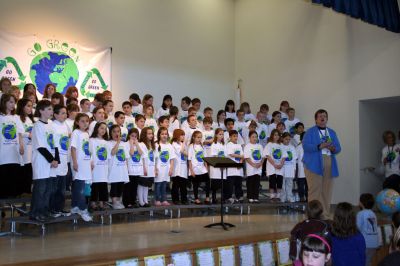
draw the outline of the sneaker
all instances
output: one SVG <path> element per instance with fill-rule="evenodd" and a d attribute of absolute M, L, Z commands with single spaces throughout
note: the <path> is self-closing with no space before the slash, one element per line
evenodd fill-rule
<path fill-rule="evenodd" d="M 253 203 L 255 201 L 252 199 L 248 199 L 249 203 Z"/>
<path fill-rule="evenodd" d="M 165 201 L 161 203 L 163 207 L 164 206 L 170 206 L 170 203 L 166 201 Z"/>
<path fill-rule="evenodd" d="M 70 212 L 72 214 L 79 214 L 80 212 L 79 208 L 77 207 L 73 207 Z"/>
<path fill-rule="evenodd" d="M 65 210 L 62 210 L 58 213 L 62 214 L 60 215 L 64 217 L 68 217 L 72 214 L 71 213 Z"/>
<path fill-rule="evenodd" d="M 117 210 L 124 209 L 125 208 L 123 204 L 119 202 L 115 202 L 114 204 L 113 202 L 113 206 L 112 204 L 113 209 Z"/>
<path fill-rule="evenodd" d="M 56 218 L 61 217 L 61 212 L 53 211 L 51 213 L 50 211 L 50 215 L 52 218 Z"/>
<path fill-rule="evenodd" d="M 79 214 L 81 217 L 85 222 L 89 222 L 93 220 L 92 216 L 89 213 L 87 209 L 86 209 L 82 211 L 81 210 Z"/>
<path fill-rule="evenodd" d="M 161 206 L 162 205 L 160 201 L 155 201 L 155 206 Z"/>

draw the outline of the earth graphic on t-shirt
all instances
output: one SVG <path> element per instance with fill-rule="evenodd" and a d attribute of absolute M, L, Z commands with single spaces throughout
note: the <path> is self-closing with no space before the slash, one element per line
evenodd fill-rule
<path fill-rule="evenodd" d="M 107 124 L 107 127 L 110 128 L 114 123 L 111 121 L 110 120 Z"/>
<path fill-rule="evenodd" d="M 69 140 L 70 140 L 68 136 L 61 136 L 59 142 L 61 149 L 65 151 L 68 151 L 69 145 L 70 144 Z"/>
<path fill-rule="evenodd" d="M 198 162 L 203 162 L 204 155 L 203 151 L 199 151 L 195 153 L 195 158 L 196 158 Z"/>
<path fill-rule="evenodd" d="M 132 161 L 136 163 L 140 162 L 141 157 L 138 151 L 136 150 L 131 157 Z"/>
<path fill-rule="evenodd" d="M 116 154 L 116 156 L 117 160 L 121 162 L 125 161 L 126 157 L 125 158 L 125 153 L 124 149 L 120 148 L 119 148 Z"/>
<path fill-rule="evenodd" d="M 273 153 L 272 151 L 273 157 L 275 159 L 281 159 L 282 155 L 282 153 L 281 149 L 273 149 Z"/>
<path fill-rule="evenodd" d="M 394 161 L 396 157 L 396 153 L 392 151 L 388 153 L 386 157 L 387 161 L 388 163 L 389 161 L 389 163 Z"/>
<path fill-rule="evenodd" d="M 291 151 L 287 151 L 287 153 L 288 157 L 284 160 L 288 161 L 292 161 L 293 157 L 293 153 Z"/>
<path fill-rule="evenodd" d="M 16 138 L 16 129 L 15 125 L 11 124 L 9 124 L 2 127 L 2 133 L 5 139 L 10 140 L 12 140 Z"/>
<path fill-rule="evenodd" d="M 260 140 L 264 140 L 266 137 L 266 133 L 264 130 L 260 132 L 259 138 Z"/>
<path fill-rule="evenodd" d="M 160 158 L 161 162 L 165 163 L 168 162 L 169 158 L 169 152 L 167 151 L 161 151 L 160 156 Z"/>
<path fill-rule="evenodd" d="M 148 153 L 148 157 L 151 162 L 154 162 L 154 151 L 152 150 L 151 149 Z"/>
<path fill-rule="evenodd" d="M 208 141 L 209 140 L 213 139 L 213 137 L 212 136 L 208 136 L 204 139 Z M 211 144 L 209 143 L 207 144 L 205 145 L 207 146 L 211 146 Z"/>
<path fill-rule="evenodd" d="M 219 151 L 217 155 L 217 157 L 225 157 L 224 151 Z"/>
<path fill-rule="evenodd" d="M 96 151 L 97 158 L 101 161 L 106 161 L 108 156 L 107 149 L 104 147 L 98 147 Z"/>
<path fill-rule="evenodd" d="M 54 149 L 55 148 L 54 143 L 54 135 L 51 133 L 47 135 L 47 142 L 51 149 Z"/>
<path fill-rule="evenodd" d="M 83 151 L 86 156 L 90 156 L 89 143 L 87 140 L 84 140 L 82 144 L 82 149 Z"/>
<path fill-rule="evenodd" d="M 184 161 L 186 160 L 186 156 L 182 153 L 181 154 L 181 160 Z"/>
<path fill-rule="evenodd" d="M 132 123 L 128 123 L 126 126 L 126 127 L 128 131 L 132 129 L 133 127 L 134 129 L 134 124 Z"/>
<path fill-rule="evenodd" d="M 26 125 L 24 126 L 25 132 L 29 133 L 32 132 L 33 126 L 28 126 Z"/>
<path fill-rule="evenodd" d="M 125 133 L 124 132 L 121 136 L 122 141 L 126 141 L 127 137 L 127 134 Z"/>
<path fill-rule="evenodd" d="M 235 152 L 234 150 L 234 154 L 239 155 L 240 155 L 241 151 L 240 150 L 236 150 Z M 234 157 L 235 161 L 240 162 L 240 158 L 235 158 Z"/>
<path fill-rule="evenodd" d="M 32 61 L 29 74 L 32 81 L 36 86 L 39 92 L 43 95 L 46 84 L 52 83 L 52 84 L 56 85 L 57 91 L 65 95 L 67 88 L 71 86 L 75 86 L 78 80 L 79 76 L 79 71 L 73 59 L 69 56 L 62 52 L 58 52 L 48 51 L 40 54 L 35 57 Z"/>
<path fill-rule="evenodd" d="M 252 152 L 252 156 L 254 160 L 259 161 L 257 160 L 261 160 L 261 154 L 260 150 L 256 149 L 258 150 L 253 150 Z"/>
<path fill-rule="evenodd" d="M 296 127 L 292 126 L 289 128 L 289 132 L 291 136 L 295 135 L 295 128 Z"/>

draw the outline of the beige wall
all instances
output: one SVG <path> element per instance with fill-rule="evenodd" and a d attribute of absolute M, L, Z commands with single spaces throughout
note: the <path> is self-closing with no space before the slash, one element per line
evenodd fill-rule
<path fill-rule="evenodd" d="M 23 0 L 1 1 L 2 12 L 0 28 L 14 32 L 29 33 L 68 39 L 89 46 L 113 46 L 112 65 L 112 86 L 116 101 L 120 103 L 128 97 L 131 92 L 138 92 L 142 97 L 145 92 L 155 95 L 156 108 L 159 108 L 163 94 L 171 93 L 175 100 L 175 104 L 180 104 L 180 98 L 186 95 L 197 96 L 207 100 L 207 104 L 215 108 L 225 101 L 228 95 L 233 96 L 234 78 L 234 3 L 230 0 L 81 0 L 41 0 L 35 1 Z"/>
<path fill-rule="evenodd" d="M 244 99 L 255 105 L 267 103 L 272 106 L 271 110 L 276 110 L 281 100 L 286 99 L 295 107 L 298 114 L 308 126 L 313 124 L 313 115 L 315 110 L 322 107 L 328 110 L 330 119 L 329 124 L 339 135 L 343 149 L 339 159 L 341 175 L 335 185 L 333 202 L 346 200 L 356 203 L 360 192 L 360 181 L 359 160 L 359 129 L 358 100 L 400 95 L 400 35 L 393 33 L 334 12 L 329 9 L 313 5 L 309 1 L 295 0 L 241 0 L 236 2 L 235 11 L 235 76 L 243 79 Z"/>

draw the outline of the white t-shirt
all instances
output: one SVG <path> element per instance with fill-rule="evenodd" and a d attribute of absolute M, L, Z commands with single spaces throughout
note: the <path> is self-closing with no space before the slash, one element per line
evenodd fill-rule
<path fill-rule="evenodd" d="M 301 121 L 297 118 L 295 118 L 292 120 L 287 119 L 284 123 L 285 123 L 286 131 L 290 133 L 292 137 L 293 136 L 296 134 L 295 131 L 295 127 L 296 123 L 300 122 Z"/>
<path fill-rule="evenodd" d="M 215 131 L 214 130 L 210 130 L 208 131 L 203 131 L 202 138 L 202 142 L 204 143 L 204 141 L 209 140 L 213 140 L 214 138 Z M 205 153 L 205 157 L 210 157 L 211 155 L 211 146 L 212 144 L 203 144 L 203 146 Z"/>
<path fill-rule="evenodd" d="M 128 129 L 125 127 L 121 127 L 120 125 L 121 133 L 121 137 L 122 141 L 125 141 L 123 142 L 127 141 L 128 135 Z"/>
<path fill-rule="evenodd" d="M 169 116 L 169 108 L 165 109 L 163 109 L 162 107 L 158 109 L 156 113 L 155 118 L 157 119 L 162 116 Z"/>
<path fill-rule="evenodd" d="M 290 144 L 288 145 L 281 145 L 282 147 L 283 152 L 287 154 L 287 156 L 284 163 L 284 167 L 283 168 L 284 172 L 283 176 L 286 178 L 293 178 L 295 177 L 296 165 L 297 157 L 297 153 L 295 147 Z"/>
<path fill-rule="evenodd" d="M 109 128 L 113 125 L 115 124 L 115 119 L 113 115 L 114 114 L 109 114 L 108 117 L 105 122 L 107 126 L 107 128 Z"/>
<path fill-rule="evenodd" d="M 263 158 L 262 151 L 262 146 L 259 144 L 253 144 L 249 143 L 245 145 L 244 150 L 244 157 L 245 159 L 249 159 L 254 163 L 259 163 L 261 162 Z M 261 175 L 262 169 L 262 167 L 256 168 L 252 167 L 246 160 L 246 166 L 247 176 L 257 175 Z"/>
<path fill-rule="evenodd" d="M 129 176 L 143 176 L 144 172 L 143 165 L 143 157 L 139 152 L 135 144 L 133 156 L 131 155 L 128 161 L 128 172 Z"/>
<path fill-rule="evenodd" d="M 242 137 L 242 138 L 246 137 L 243 135 L 243 129 L 247 128 L 247 123 L 245 121 L 239 122 L 241 121 L 236 121 L 235 124 L 235 128 Z"/>
<path fill-rule="evenodd" d="M 135 119 L 131 116 L 129 116 L 125 115 L 124 126 L 127 130 L 128 131 L 133 128 L 135 127 Z"/>
<path fill-rule="evenodd" d="M 319 135 L 323 143 L 326 139 L 328 142 L 331 141 L 331 138 L 329 134 L 328 128 L 326 128 L 323 130 L 319 129 Z M 329 156 L 331 155 L 331 151 L 327 148 L 325 148 L 321 150 L 322 154 L 325 155 L 329 155 Z"/>
<path fill-rule="evenodd" d="M 399 144 L 395 144 L 395 145 L 391 147 L 385 146 L 382 150 L 382 159 L 381 157 L 382 164 L 385 157 L 387 160 L 387 162 L 385 166 L 385 177 L 389 177 L 389 176 L 394 174 L 396 175 L 400 175 L 400 170 L 399 166 L 400 162 L 400 157 L 399 153 L 400 149 L 400 145 Z"/>
<path fill-rule="evenodd" d="M 111 152 L 108 145 L 108 141 L 98 138 L 90 138 L 89 140 L 90 146 L 90 150 L 92 154 L 91 160 L 94 167 L 92 171 L 92 182 L 95 183 L 104 182 L 108 182 L 108 163 Z"/>
<path fill-rule="evenodd" d="M 21 155 L 19 153 L 19 140 L 18 135 L 24 133 L 24 129 L 19 117 L 15 115 L 4 115 L 0 114 L 0 150 L 1 154 L 0 159 L 0 165 L 7 164 L 19 164 L 23 163 Z"/>
<path fill-rule="evenodd" d="M 152 128 L 154 133 L 158 131 L 158 126 L 156 120 L 153 118 L 146 118 L 145 125 L 145 127 L 149 127 Z"/>
<path fill-rule="evenodd" d="M 24 122 L 21 121 L 24 131 L 23 135 L 24 145 L 24 153 L 22 157 L 22 160 L 23 164 L 30 164 L 32 161 L 32 140 L 29 136 L 32 131 L 33 127 L 33 121 L 28 117 L 26 117 Z"/>
<path fill-rule="evenodd" d="M 245 114 L 244 116 L 244 120 L 247 122 L 251 120 L 255 120 L 256 122 L 256 118 L 254 114 L 250 113 L 249 114 Z"/>
<path fill-rule="evenodd" d="M 287 154 L 283 148 L 281 144 L 269 142 L 264 149 L 264 155 L 265 157 L 269 156 L 270 158 L 274 160 L 275 164 L 280 164 L 282 158 L 287 158 Z M 284 173 L 283 166 L 281 169 L 277 169 L 267 160 L 266 168 L 266 172 L 268 176 L 276 174 L 277 175 L 284 175 Z"/>
<path fill-rule="evenodd" d="M 226 113 L 226 118 L 230 118 L 235 120 L 236 122 L 237 118 L 236 112 L 231 112 L 233 113 L 227 112 Z"/>
<path fill-rule="evenodd" d="M 180 124 L 178 119 L 173 120 L 173 117 L 172 119 L 171 117 L 169 126 L 168 131 L 173 133 L 175 129 L 179 129 L 180 128 Z M 172 138 L 172 135 L 171 136 Z"/>
<path fill-rule="evenodd" d="M 176 158 L 175 150 L 174 149 L 170 143 L 166 143 L 166 144 L 161 143 L 156 145 L 156 167 L 158 170 L 158 174 L 155 179 L 155 182 L 169 182 L 170 180 L 169 172 L 170 168 L 170 162 Z M 159 147 L 161 147 L 160 151 L 159 152 Z"/>
<path fill-rule="evenodd" d="M 305 178 L 306 176 L 305 177 L 304 165 L 302 159 L 303 161 L 304 152 L 303 145 L 301 144 L 297 146 L 296 145 L 297 161 L 297 169 L 298 169 L 297 173 L 297 177 L 300 178 Z"/>
<path fill-rule="evenodd" d="M 55 151 L 54 138 L 53 131 L 49 123 L 45 123 L 39 120 L 34 125 L 32 131 L 32 160 L 33 180 L 49 178 L 50 176 L 50 170 L 51 166 L 49 162 L 45 158 L 38 150 L 38 148 L 44 148 L 48 150 L 54 157 Z"/>
<path fill-rule="evenodd" d="M 222 122 L 218 123 L 217 121 L 214 125 L 214 122 L 212 128 L 214 130 L 218 128 L 220 128 L 225 131 L 226 131 L 226 127 L 224 123 Z"/>
<path fill-rule="evenodd" d="M 195 175 L 201 175 L 207 173 L 207 169 L 205 165 L 204 158 L 204 153 L 205 153 L 203 148 L 201 145 L 197 145 L 191 144 L 188 149 L 188 160 L 191 161 L 192 167 Z"/>
<path fill-rule="evenodd" d="M 300 136 L 299 134 L 295 134 L 291 140 L 291 144 L 296 147 L 301 143 Z"/>
<path fill-rule="evenodd" d="M 285 112 L 279 111 L 281 114 L 281 122 L 285 122 L 288 118 L 288 116 Z"/>
<path fill-rule="evenodd" d="M 186 121 L 186 120 L 188 116 L 188 110 L 184 111 L 186 110 L 180 110 L 179 113 L 179 120 L 181 124 Z"/>
<path fill-rule="evenodd" d="M 181 152 L 181 144 L 176 142 L 173 142 L 172 145 L 174 149 L 175 153 L 174 169 L 173 176 L 177 176 L 185 178 L 189 177 L 188 176 L 187 157 L 187 156 L 183 155 L 185 154 Z M 185 145 L 185 150 L 187 150 L 186 146 Z"/>
<path fill-rule="evenodd" d="M 196 114 L 196 117 L 198 121 L 203 121 L 204 119 L 204 114 L 202 112 L 198 111 Z"/>
<path fill-rule="evenodd" d="M 112 156 L 111 152 L 115 145 L 116 145 L 116 141 L 112 140 L 108 142 L 108 147 L 110 154 L 108 180 L 109 183 L 124 182 L 126 183 L 129 182 L 128 169 L 127 161 L 129 157 L 129 149 L 130 151 L 129 143 L 124 142 L 120 141 L 116 154 Z"/>
<path fill-rule="evenodd" d="M 185 132 L 185 142 L 188 146 L 189 145 L 193 132 L 198 131 L 202 132 L 203 133 L 198 127 L 194 128 L 188 127 L 184 130 Z"/>
<path fill-rule="evenodd" d="M 221 143 L 213 143 L 211 146 L 211 157 L 217 157 L 221 158 L 222 157 L 226 157 L 226 155 L 225 146 Z M 211 166 L 210 167 L 210 172 L 209 172 L 211 180 L 212 179 L 221 179 L 221 172 L 220 168 L 215 168 Z M 226 179 L 226 171 L 224 168 L 223 175 L 223 179 Z"/>
<path fill-rule="evenodd" d="M 143 105 L 141 104 L 136 105 L 138 106 L 132 106 L 132 117 L 136 117 L 136 115 L 144 113 L 143 112 Z"/>
<path fill-rule="evenodd" d="M 155 151 L 151 149 L 149 150 L 144 143 L 140 142 L 139 144 L 143 154 L 142 153 L 143 162 L 147 170 L 147 176 L 144 177 L 155 177 Z"/>
<path fill-rule="evenodd" d="M 268 125 L 262 123 L 258 123 L 257 130 L 259 141 L 260 144 L 264 147 L 266 146 L 269 136 L 269 130 Z"/>
<path fill-rule="evenodd" d="M 231 142 L 228 142 L 226 145 L 226 156 L 234 161 L 238 163 L 240 162 L 240 158 L 235 158 L 228 155 L 234 154 L 239 155 L 243 155 L 243 149 L 241 145 L 239 144 L 235 144 Z M 237 168 L 228 168 L 227 171 L 227 176 L 242 176 L 243 178 L 243 168 L 241 167 Z"/>
<path fill-rule="evenodd" d="M 268 125 L 268 130 L 270 134 L 272 131 L 272 130 L 276 129 L 277 125 L 277 123 L 272 123 Z"/>
<path fill-rule="evenodd" d="M 54 137 L 55 147 L 58 148 L 60 163 L 56 169 L 56 175 L 59 176 L 66 176 L 68 172 L 68 158 L 70 150 L 70 136 L 71 132 L 70 132 L 68 127 L 65 122 L 62 123 L 56 120 L 55 119 L 51 125 L 52 128 L 54 133 Z"/>
<path fill-rule="evenodd" d="M 76 129 L 72 132 L 71 141 L 71 149 L 73 146 L 76 150 L 76 155 L 78 166 L 78 170 L 77 172 L 73 170 L 72 171 L 74 179 L 80 180 L 84 180 L 84 181 L 92 179 L 91 166 L 91 155 L 89 141 L 89 134 L 78 129 Z"/>

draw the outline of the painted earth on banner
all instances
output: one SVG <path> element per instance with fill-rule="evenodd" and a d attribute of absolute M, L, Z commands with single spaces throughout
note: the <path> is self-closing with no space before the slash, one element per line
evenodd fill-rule
<path fill-rule="evenodd" d="M 64 94 L 70 85 L 78 88 L 80 94 L 80 98 L 86 98 L 93 99 L 95 94 L 107 90 L 111 90 L 111 48 L 98 48 L 84 47 L 76 43 L 61 39 L 40 37 L 33 35 L 21 35 L 0 31 L 0 77 L 6 77 L 10 79 L 12 84 L 17 86 L 22 90 L 26 83 L 33 83 L 36 87 L 38 92 L 43 95 L 45 86 L 50 83 L 54 84 L 59 92 Z"/>

